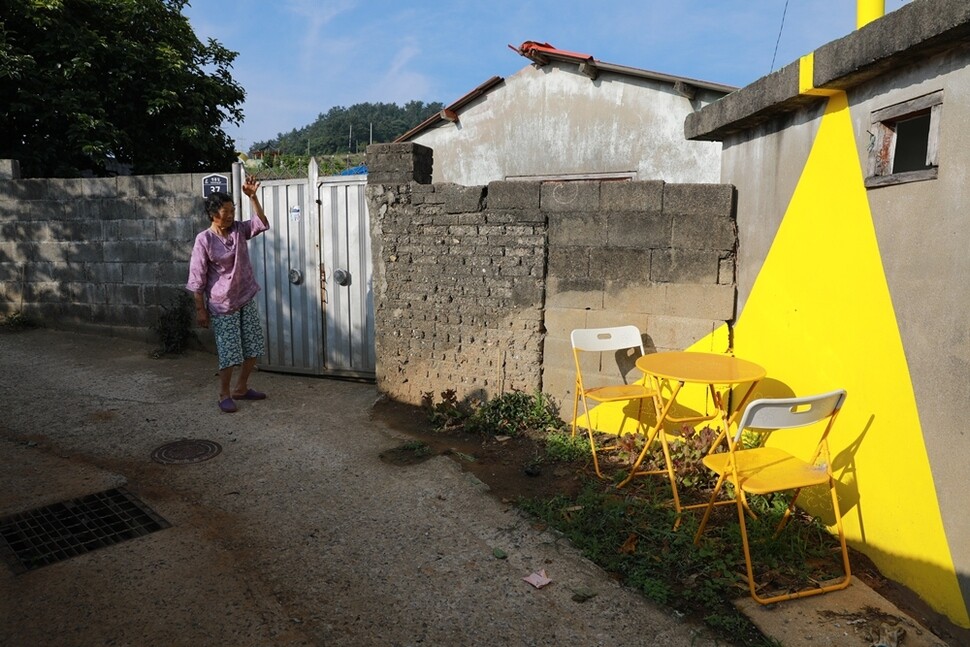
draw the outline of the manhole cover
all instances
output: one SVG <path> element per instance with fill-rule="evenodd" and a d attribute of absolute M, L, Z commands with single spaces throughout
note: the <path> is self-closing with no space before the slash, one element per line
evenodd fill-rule
<path fill-rule="evenodd" d="M 15 573 L 22 573 L 100 548 L 112 545 L 170 527 L 169 523 L 158 515 L 124 488 L 118 488 L 13 515 L 0 519 L 0 556 Z"/>
<path fill-rule="evenodd" d="M 203 462 L 217 456 L 222 450 L 221 446 L 214 441 L 198 439 L 185 439 L 164 445 L 154 450 L 151 456 L 153 461 L 164 464 L 183 464 Z"/>

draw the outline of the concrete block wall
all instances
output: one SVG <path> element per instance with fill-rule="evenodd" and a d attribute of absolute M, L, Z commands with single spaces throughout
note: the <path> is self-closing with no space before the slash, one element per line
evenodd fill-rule
<path fill-rule="evenodd" d="M 194 237 L 209 224 L 202 211 L 202 173 L 105 178 L 0 180 L 0 313 L 9 314 L 19 311 L 52 326 L 143 339 L 153 338 L 149 330 L 161 311 L 184 286 Z"/>
<path fill-rule="evenodd" d="M 397 399 L 418 404 L 422 395 L 455 388 L 460 398 L 488 399 L 508 390 L 543 391 L 558 400 L 565 411 L 571 408 L 574 374 L 569 335 L 573 328 L 633 324 L 644 331 L 647 351 L 683 349 L 734 317 L 736 237 L 733 186 L 670 184 L 659 182 L 493 182 L 484 187 L 427 184 L 433 151 L 415 143 L 368 146 L 368 198 L 371 217 L 379 389 Z M 621 382 L 633 363 L 619 368 L 613 357 L 594 367 L 605 380 Z M 382 160 L 389 161 L 395 168 L 382 167 Z"/>
<path fill-rule="evenodd" d="M 668 184 L 661 181 L 543 183 L 541 205 L 549 220 L 548 282 L 544 312 L 543 391 L 554 397 L 570 417 L 576 377 L 569 335 L 573 329 L 633 324 L 641 330 L 646 352 L 684 349 L 734 318 L 736 287 L 734 273 L 737 241 L 734 215 L 735 191 L 730 185 L 706 184 Z M 582 367 L 598 375 L 598 383 L 623 383 L 640 376 L 631 362 L 606 354 Z M 726 348 L 712 348 L 711 352 L 723 352 Z"/>

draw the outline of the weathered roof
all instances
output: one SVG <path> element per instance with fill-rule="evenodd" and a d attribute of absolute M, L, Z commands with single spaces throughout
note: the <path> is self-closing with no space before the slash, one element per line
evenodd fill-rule
<path fill-rule="evenodd" d="M 970 38 L 970 4 L 965 0 L 916 0 L 872 22 L 842 38 L 824 45 L 813 52 L 812 88 L 824 90 L 846 90 L 909 64 L 958 46 L 965 46 Z M 796 61 L 688 115 L 685 124 L 685 136 L 692 140 L 722 141 L 731 134 L 742 132 L 821 100 L 819 96 L 803 93 L 800 83 L 800 61 Z"/>
<path fill-rule="evenodd" d="M 527 58 L 537 65 L 542 66 L 554 61 L 578 64 L 580 72 L 595 80 L 601 71 L 632 77 L 671 83 L 675 90 L 687 96 L 692 96 L 696 88 L 717 92 L 728 93 L 737 89 L 736 87 L 667 74 L 600 61 L 589 55 L 558 49 L 546 43 L 526 41 L 519 48 L 508 46 L 514 51 Z M 439 112 L 431 116 L 394 140 L 395 143 L 408 141 L 425 130 L 443 121 L 456 121 L 461 108 L 479 97 L 484 95 L 504 81 L 502 77 L 494 76 Z"/>
<path fill-rule="evenodd" d="M 536 65 L 543 66 L 554 60 L 569 63 L 577 63 L 580 71 L 593 79 L 597 78 L 599 71 L 606 71 L 622 75 L 671 83 L 677 86 L 691 86 L 716 92 L 729 93 L 737 89 L 737 87 L 673 75 L 600 61 L 590 55 L 558 49 L 546 43 L 539 43 L 535 41 L 525 41 L 519 48 L 508 46 L 521 55 L 533 61 Z"/>

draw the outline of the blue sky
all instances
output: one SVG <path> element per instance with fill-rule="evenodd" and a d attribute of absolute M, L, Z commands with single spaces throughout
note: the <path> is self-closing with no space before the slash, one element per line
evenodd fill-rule
<path fill-rule="evenodd" d="M 200 40 L 214 38 L 238 54 L 232 71 L 246 91 L 244 124 L 225 128 L 240 150 L 311 123 L 331 108 L 365 102 L 404 103 L 411 100 L 452 102 L 494 75 L 508 77 L 530 63 L 508 47 L 529 40 L 548 43 L 558 48 L 588 54 L 602 61 L 741 87 L 856 29 L 856 0 L 787 0 L 764 0 L 637 0 L 633 2 L 600 3 L 576 0 L 455 0 L 440 2 L 383 0 L 192 0 L 184 10 Z M 910 0 L 885 0 L 887 14 Z"/>

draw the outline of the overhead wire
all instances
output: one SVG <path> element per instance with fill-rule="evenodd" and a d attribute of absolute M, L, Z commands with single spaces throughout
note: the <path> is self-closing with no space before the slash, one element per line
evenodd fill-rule
<path fill-rule="evenodd" d="M 770 69 L 769 72 L 770 74 L 774 69 L 778 48 L 782 34 L 786 17 L 789 0 L 786 0 L 785 3 L 782 16 L 781 23 L 776 41 Z"/>

